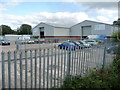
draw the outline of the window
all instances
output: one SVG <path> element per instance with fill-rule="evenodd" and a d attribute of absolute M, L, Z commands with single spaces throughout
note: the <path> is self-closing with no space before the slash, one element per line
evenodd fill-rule
<path fill-rule="evenodd" d="M 81 44 L 80 43 L 76 41 L 75 43 L 77 44 Z"/>
<path fill-rule="evenodd" d="M 69 44 L 65 42 L 62 44 L 67 45 Z"/>
<path fill-rule="evenodd" d="M 98 24 L 94 26 L 94 30 L 105 30 L 105 25 L 103 24 Z"/>
<path fill-rule="evenodd" d="M 75 45 L 75 44 L 70 42 L 70 45 Z"/>

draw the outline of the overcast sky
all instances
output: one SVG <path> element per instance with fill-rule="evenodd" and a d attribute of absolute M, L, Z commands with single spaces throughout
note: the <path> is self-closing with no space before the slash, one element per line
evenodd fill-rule
<path fill-rule="evenodd" d="M 50 23 L 57 24 L 61 26 L 64 25 L 62 26 L 70 27 L 70 26 L 83 21 L 86 20 L 90 20 L 112 24 L 114 20 L 117 20 L 118 16 L 118 3 L 116 2 L 110 1 L 112 2 L 76 2 L 76 0 L 70 0 L 72 2 L 68 2 L 69 1 L 68 0 L 62 0 L 62 2 L 41 2 L 20 2 L 5 2 L 5 0 L 2 2 L 0 2 L 0 24 L 9 25 L 12 29 L 16 29 L 18 27 L 22 24 L 28 24 L 32 26 L 33 27 L 40 23 L 41 22 L 45 22 Z"/>

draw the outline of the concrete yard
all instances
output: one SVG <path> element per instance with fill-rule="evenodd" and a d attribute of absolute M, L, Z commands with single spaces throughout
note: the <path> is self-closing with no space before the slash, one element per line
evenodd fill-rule
<path fill-rule="evenodd" d="M 10 84 L 12 86 L 10 87 L 15 87 L 15 72 L 16 70 L 17 80 L 17 87 L 21 87 L 20 86 L 21 81 L 22 83 L 23 88 L 26 87 L 26 75 L 27 77 L 27 87 L 31 88 L 31 84 L 33 88 L 38 87 L 36 88 L 55 87 L 55 86 L 59 87 L 62 83 L 68 72 L 68 60 L 70 57 L 70 74 L 73 75 L 79 74 L 84 75 L 88 74 L 92 68 L 101 68 L 103 63 L 104 47 L 96 47 L 81 49 L 82 50 L 71 51 L 70 56 L 67 50 L 61 50 L 54 46 L 58 44 L 30 44 L 22 45 L 21 49 L 20 50 L 22 51 L 22 58 L 25 58 L 23 59 L 22 60 L 22 64 L 20 61 L 20 54 L 21 52 L 17 51 L 16 56 L 18 60 L 16 62 L 16 69 L 15 67 L 14 50 L 16 50 L 16 45 L 13 43 L 12 42 L 10 46 L 1 46 L 3 51 L 5 52 L 5 60 L 9 59 L 8 58 L 7 53 L 9 51 L 11 51 L 11 63 L 10 67 L 12 67 L 9 69 L 8 61 L 5 62 L 5 71 L 4 69 L 5 75 L 5 87 L 8 87 L 9 85 Z M 106 65 L 112 62 L 112 57 L 115 55 L 108 54 L 104 54 L 106 55 L 105 60 Z M 11 75 L 11 83 L 9 83 L 8 84 L 9 79 L 8 76 Z M 27 53 L 24 52 L 25 48 L 27 51 Z M 36 58 L 35 55 L 35 50 L 33 49 L 36 49 Z M 30 49 L 32 49 L 33 50 L 31 54 Z M 21 73 L 22 75 L 22 79 L 20 78 Z M 41 51 L 39 51 L 39 48 L 41 48 Z M 9 73 L 9 70 L 11 70 L 11 73 Z M 22 73 L 21 70 L 21 66 L 22 68 Z M 32 64 L 32 69 L 31 67 Z M 31 55 L 32 53 L 32 57 Z M 31 60 L 30 58 L 31 56 Z M 27 59 L 27 63 L 26 61 Z M 31 61 L 32 59 L 32 63 Z M 27 70 L 25 69 L 27 68 Z M 27 64 L 27 67 L 26 66 Z"/>

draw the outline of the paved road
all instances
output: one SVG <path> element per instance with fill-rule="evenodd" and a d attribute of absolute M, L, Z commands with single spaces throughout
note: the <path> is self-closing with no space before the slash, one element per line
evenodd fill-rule
<path fill-rule="evenodd" d="M 31 49 L 32 48 L 33 49 L 40 48 L 44 48 L 48 47 L 46 48 L 52 47 L 56 44 L 23 44 L 25 45 L 20 45 L 19 48 L 20 50 Z M 11 42 L 11 44 L 9 45 L 3 45 L 5 46 L 0 45 L 0 60 L 1 61 L 1 53 L 2 51 L 6 53 L 8 52 L 9 51 L 11 51 L 13 54 L 13 51 L 17 50 L 16 47 L 17 49 L 15 42 Z M 0 69 L 0 90 L 2 87 L 2 73 L 1 75 L 2 71 L 1 68 Z M 5 55 L 5 59 L 9 58 L 7 56 L 7 54 Z M 12 53 L 12 57 L 10 58 L 13 58 L 14 57 Z M 1 67 L 2 67 L 1 64 L 1 62 L 0 63 L 0 67 Z M 25 57 L 25 56 L 24 55 L 24 57 Z M 7 69 L 7 68 L 6 67 L 6 69 Z M 13 69 L 14 69 L 14 68 L 13 67 Z"/>
<path fill-rule="evenodd" d="M 42 43 L 44 44 L 26 44 L 18 45 L 18 47 L 17 46 L 14 42 L 11 42 L 11 45 L 7 45 L 1 46 L 2 50 L 2 51 L 6 52 L 10 51 L 14 51 L 18 49 L 17 48 L 19 49 L 17 50 L 23 50 L 28 49 L 26 50 L 32 49 L 43 48 L 47 48 L 54 47 L 54 46 L 58 44 L 56 43 L 48 44 Z"/>

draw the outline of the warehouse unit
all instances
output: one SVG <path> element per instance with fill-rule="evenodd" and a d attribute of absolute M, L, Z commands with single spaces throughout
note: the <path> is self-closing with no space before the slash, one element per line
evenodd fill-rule
<path fill-rule="evenodd" d="M 77 37 L 83 37 L 84 38 L 88 36 L 89 35 L 103 35 L 108 36 L 108 37 L 112 35 L 113 30 L 113 26 L 109 24 L 97 22 L 88 20 L 86 20 L 82 22 L 72 26 L 70 29 L 71 33 L 70 32 L 70 36 L 75 37 L 79 36 Z"/>
<path fill-rule="evenodd" d="M 113 30 L 113 26 L 109 24 L 98 22 L 87 20 L 86 20 L 82 22 L 72 26 L 68 28 L 69 27 L 63 27 L 50 24 L 45 23 L 41 23 L 36 26 L 32 29 L 33 37 L 39 38 L 37 37 L 44 38 L 78 38 L 78 39 L 87 37 L 89 35 L 104 35 L 110 37 L 112 34 Z"/>
<path fill-rule="evenodd" d="M 38 37 L 43 38 L 66 38 L 64 37 L 68 38 L 70 36 L 69 32 L 70 28 L 65 27 L 55 26 L 45 23 L 41 23 L 39 24 L 32 29 L 33 37 L 38 38 Z"/>

